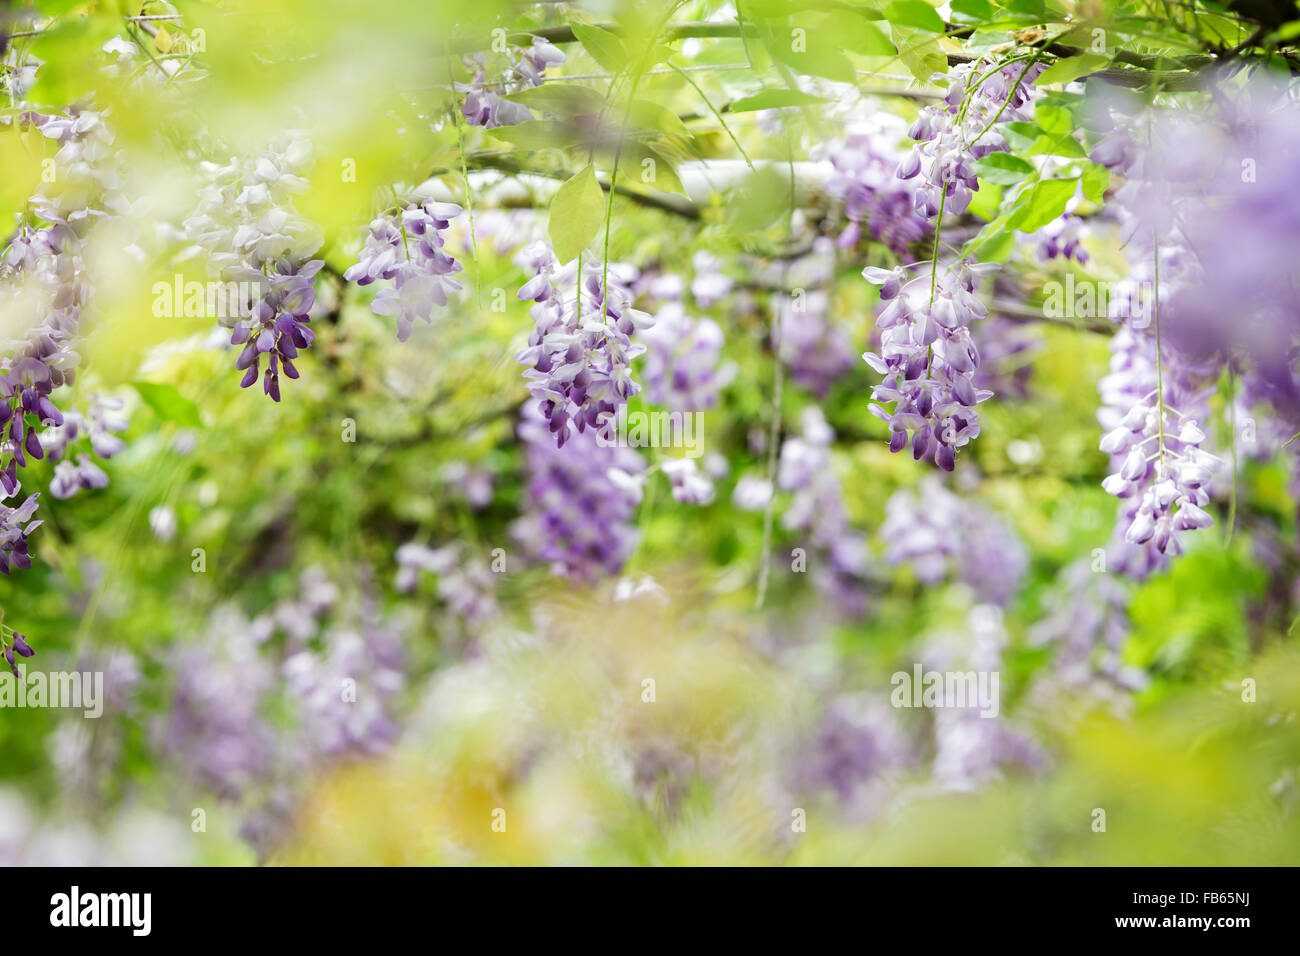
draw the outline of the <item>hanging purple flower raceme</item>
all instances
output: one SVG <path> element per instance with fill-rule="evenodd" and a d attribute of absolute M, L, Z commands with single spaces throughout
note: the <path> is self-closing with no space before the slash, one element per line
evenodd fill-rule
<path fill-rule="evenodd" d="M 631 361 L 645 352 L 645 345 L 633 344 L 631 337 L 654 325 L 653 316 L 632 307 L 631 283 L 636 279 L 635 270 L 612 262 L 607 273 L 602 263 L 583 264 L 580 288 L 576 288 L 578 266 L 559 266 L 548 243 L 538 241 L 524 251 L 518 262 L 534 274 L 518 291 L 519 299 L 533 302 L 530 312 L 535 324 L 527 346 L 515 358 L 528 369 L 523 374 L 558 447 L 590 429 L 599 430 L 606 438 L 612 437 L 617 411 L 641 389 L 631 376 Z"/>
<path fill-rule="evenodd" d="M 619 572 L 635 547 L 638 535 L 632 521 L 641 497 L 645 462 L 635 450 L 601 441 L 593 429 L 573 433 L 563 446 L 559 447 L 537 400 L 526 404 L 518 433 L 525 444 L 528 475 L 524 514 L 514 525 L 514 534 L 530 554 L 549 563 L 554 574 L 586 582 Z"/>
<path fill-rule="evenodd" d="M 381 280 L 391 280 L 392 285 L 380 291 L 371 304 L 374 314 L 396 316 L 398 341 L 406 341 L 417 318 L 427 323 L 432 323 L 434 309 L 447 306 L 448 294 L 460 291 L 464 287 L 453 275 L 461 271 L 462 265 L 445 251 L 445 233 L 462 211 L 459 205 L 426 199 L 405 204 L 399 213 L 379 217 L 371 223 L 365 246 L 357 262 L 345 272 L 345 278 L 362 286 Z"/>
<path fill-rule="evenodd" d="M 231 345 L 242 347 L 234 366 L 243 373 L 241 387 L 250 387 L 261 377 L 265 394 L 280 401 L 280 372 L 293 380 L 300 376 L 294 360 L 314 341 L 310 313 L 315 303 L 315 278 L 324 261 L 311 258 L 323 244 L 320 230 L 298 214 L 292 198 L 310 188 L 302 174 L 311 162 L 311 147 L 303 135 L 290 133 L 257 157 L 220 164 L 205 161 L 201 166 L 206 183 L 200 188 L 198 209 L 183 223 L 187 236 L 207 253 L 208 272 L 226 282 L 242 283 L 238 288 L 255 292 L 237 295 L 238 302 L 228 302 L 220 323 L 231 329 Z"/>
<path fill-rule="evenodd" d="M 562 65 L 566 58 L 564 53 L 548 41 L 534 36 L 528 48 L 512 46 L 507 53 L 509 63 L 497 83 L 488 83 L 487 78 L 486 55 L 479 53 L 467 59 L 475 76 L 470 84 L 455 84 L 456 91 L 466 94 L 461 110 L 468 124 L 488 129 L 520 123 L 534 118 L 532 112 L 522 105 L 503 98 L 503 96 L 542 85 L 546 68 Z"/>
<path fill-rule="evenodd" d="M 980 365 L 980 355 L 970 333 L 970 323 L 988 314 L 975 292 L 978 277 L 994 270 L 996 266 L 963 261 L 932 275 L 928 267 L 909 281 L 905 268 L 886 270 L 867 266 L 863 274 L 869 281 L 881 285 L 881 299 L 886 303 L 877 314 L 877 325 L 881 332 L 880 353 L 864 353 L 864 360 L 886 379 L 873 389 L 871 411 L 890 426 L 890 451 L 899 452 L 911 443 L 915 460 L 932 457 L 942 470 L 953 471 L 957 450 L 979 435 L 977 405 L 993 394 L 974 385 L 974 374 Z"/>

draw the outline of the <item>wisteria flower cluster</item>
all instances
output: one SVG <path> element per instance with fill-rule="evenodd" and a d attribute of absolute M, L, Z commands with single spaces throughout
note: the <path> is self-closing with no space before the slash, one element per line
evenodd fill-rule
<path fill-rule="evenodd" d="M 990 153 L 1009 150 L 1005 139 L 995 127 L 997 123 L 1032 119 L 1034 92 L 1030 85 L 1047 67 L 1040 62 L 1013 62 L 1000 66 L 981 60 L 954 66 L 948 75 L 935 74 L 934 81 L 948 85 L 942 104 L 924 108 L 907 133 L 918 144 L 898 165 L 897 174 L 902 180 L 923 177 L 915 195 L 915 208 L 927 219 L 938 217 L 942 211 L 954 216 L 965 212 L 980 184 L 973 164 Z"/>
<path fill-rule="evenodd" d="M 584 262 L 579 279 L 577 264 L 560 267 L 549 244 L 539 240 L 523 252 L 518 262 L 534 274 L 518 291 L 518 299 L 535 303 L 529 309 L 535 325 L 526 347 L 516 355 L 516 361 L 528 368 L 523 374 L 558 447 L 590 428 L 611 439 L 617 410 L 641 390 L 631 375 L 631 362 L 646 351 L 646 345 L 632 343 L 632 337 L 654 325 L 653 316 L 632 307 L 631 283 L 636 279 L 636 270 L 613 263 Z"/>
<path fill-rule="evenodd" d="M 899 452 L 911 444 L 915 460 L 932 458 L 946 472 L 954 469 L 957 450 L 979 435 L 978 404 L 993 394 L 973 384 L 981 358 L 968 326 L 988 312 L 975 293 L 978 278 L 996 269 L 993 265 L 962 261 L 947 269 L 937 265 L 908 280 L 906 269 L 885 270 L 868 266 L 863 273 L 868 280 L 881 285 L 881 299 L 885 302 L 876 319 L 881 332 L 880 353 L 864 353 L 864 360 L 886 379 L 873 389 L 871 412 L 890 426 L 890 451 Z"/>
<path fill-rule="evenodd" d="M 435 308 L 446 307 L 449 293 L 461 291 L 462 283 L 453 276 L 462 270 L 462 265 L 445 251 L 445 233 L 462 211 L 457 204 L 425 200 L 405 204 L 400 212 L 376 218 L 370 225 L 366 242 L 357 262 L 345 272 L 345 279 L 364 286 L 379 280 L 391 280 L 392 285 L 381 290 L 370 304 L 374 314 L 396 317 L 398 341 L 407 341 L 416 318 L 431 324 Z"/>
<path fill-rule="evenodd" d="M 302 175 L 311 163 L 311 146 L 305 137 L 291 132 L 261 154 L 247 159 L 233 158 L 225 164 L 204 161 L 201 166 L 204 179 L 195 213 L 184 222 L 185 234 L 207 253 L 208 272 L 226 282 L 252 283 L 259 291 L 250 301 L 227 302 L 219 323 L 231 329 L 230 344 L 242 347 L 234 366 L 243 373 L 240 387 L 251 387 L 261 375 L 265 394 L 280 401 L 280 371 L 293 380 L 300 376 L 294 361 L 314 340 L 310 313 L 315 303 L 315 277 L 325 263 L 312 257 L 323 244 L 319 229 L 298 213 L 292 199 L 310 186 Z"/>

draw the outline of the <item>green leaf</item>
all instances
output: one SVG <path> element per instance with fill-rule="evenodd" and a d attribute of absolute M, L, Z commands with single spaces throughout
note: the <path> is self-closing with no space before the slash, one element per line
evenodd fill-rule
<path fill-rule="evenodd" d="M 1068 110 L 1058 106 L 1043 105 L 1035 109 L 1034 115 L 1035 121 L 1045 132 L 1059 136 L 1069 134 L 1073 129 L 1074 125 L 1072 116 Z"/>
<path fill-rule="evenodd" d="M 1020 157 L 1007 153 L 998 152 L 990 154 L 977 162 L 975 168 L 981 181 L 1002 185 L 1012 185 L 1018 183 L 1035 171 L 1033 165 Z"/>
<path fill-rule="evenodd" d="M 1067 133 L 1063 135 L 1046 135 L 1042 136 L 1032 144 L 1026 152 L 1028 156 L 1051 155 L 1072 158 L 1087 158 L 1087 155 L 1073 136 Z"/>
<path fill-rule="evenodd" d="M 578 256 L 595 238 L 603 222 L 606 206 L 604 193 L 596 179 L 594 166 L 590 164 L 561 186 L 552 199 L 549 212 L 548 231 L 557 259 L 562 263 L 566 263 Z"/>
<path fill-rule="evenodd" d="M 194 402 L 186 398 L 172 385 L 136 381 L 131 383 L 141 398 L 159 418 L 186 428 L 202 428 L 203 425 L 198 407 Z"/>
<path fill-rule="evenodd" d="M 826 102 L 823 98 L 797 90 L 785 89 L 769 89 L 734 101 L 725 111 L 735 113 L 739 113 L 796 106 L 814 105 Z"/>
<path fill-rule="evenodd" d="M 659 191 L 669 193 L 686 194 L 673 162 L 660 151 L 642 144 L 632 143 L 626 145 L 620 161 L 620 183 L 637 182 Z"/>
<path fill-rule="evenodd" d="M 912 27 L 936 33 L 943 33 L 945 29 L 944 22 L 932 6 L 922 0 L 895 0 L 884 8 L 885 17 L 893 24 Z"/>
<path fill-rule="evenodd" d="M 589 87 L 555 81 L 550 81 L 540 86 L 510 94 L 503 97 L 537 111 L 569 116 L 600 114 L 606 99 L 599 93 Z"/>
<path fill-rule="evenodd" d="M 1063 214 L 1066 206 L 1075 193 L 1078 179 L 1051 179 L 1038 182 L 1021 194 L 1008 222 L 1008 227 L 1027 233 L 1035 231 Z"/>
<path fill-rule="evenodd" d="M 577 130 L 565 124 L 552 121 L 532 120 L 509 126 L 498 127 L 488 131 L 494 137 L 525 149 L 536 150 L 551 148 L 565 148 L 576 144 L 580 139 Z"/>
<path fill-rule="evenodd" d="M 975 192 L 967 211 L 987 223 L 996 217 L 1002 201 L 1004 191 L 1002 185 L 991 183 L 981 183 L 982 188 Z"/>
<path fill-rule="evenodd" d="M 1081 180 L 1082 189 L 1086 198 L 1095 203 L 1103 202 L 1105 191 L 1109 184 L 1110 173 L 1107 168 L 1096 163 L 1089 163 L 1082 173 Z"/>
<path fill-rule="evenodd" d="M 1039 87 L 1048 85 L 1069 83 L 1082 76 L 1096 72 L 1106 66 L 1110 61 L 1110 57 L 1102 54 L 1087 53 L 1082 55 L 1057 60 L 1037 78 L 1034 85 Z"/>
<path fill-rule="evenodd" d="M 993 20 L 995 16 L 994 9 L 988 0 L 952 0 L 951 9 L 954 14 L 959 14 L 972 21 L 982 23 Z"/>
<path fill-rule="evenodd" d="M 619 37 L 603 28 L 577 23 L 571 24 L 575 35 L 587 52 L 605 69 L 613 73 L 619 73 L 627 66 L 629 59 L 626 49 Z"/>
<path fill-rule="evenodd" d="M 891 24 L 891 32 L 901 60 L 915 78 L 929 84 L 932 74 L 946 72 L 948 68 L 947 58 L 937 35 L 897 24 Z"/>
<path fill-rule="evenodd" d="M 628 113 L 629 121 L 639 128 L 653 130 L 672 135 L 690 137 L 690 133 L 677 114 L 657 102 L 639 99 L 633 101 L 629 106 Z"/>
<path fill-rule="evenodd" d="M 845 51 L 865 56 L 894 56 L 897 51 L 893 44 L 881 29 L 867 17 L 873 11 L 863 10 L 852 12 L 843 11 L 831 13 L 824 19 L 818 29 L 819 34 L 833 37 Z"/>
<path fill-rule="evenodd" d="M 852 83 L 856 81 L 856 74 L 852 64 L 838 48 L 838 44 L 829 38 L 830 34 L 815 28 L 796 28 L 803 31 L 795 36 L 783 28 L 764 35 L 768 51 L 773 59 L 803 74 L 821 77 L 841 82 Z"/>
<path fill-rule="evenodd" d="M 733 193 L 727 204 L 728 220 L 734 228 L 741 232 L 758 232 L 769 226 L 790 209 L 791 189 L 788 172 L 775 165 L 758 166 Z"/>

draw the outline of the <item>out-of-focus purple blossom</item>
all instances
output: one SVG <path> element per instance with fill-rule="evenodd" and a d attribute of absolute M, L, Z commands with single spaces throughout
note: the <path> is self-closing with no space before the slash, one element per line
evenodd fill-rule
<path fill-rule="evenodd" d="M 917 212 L 915 198 L 917 179 L 899 179 L 894 173 L 907 152 L 898 145 L 905 134 L 905 126 L 900 118 L 879 110 L 867 118 L 851 125 L 844 137 L 819 146 L 813 156 L 824 157 L 833 168 L 826 184 L 827 193 L 840 203 L 849 222 L 837 241 L 842 248 L 851 248 L 859 242 L 864 229 L 899 256 L 907 255 L 910 246 L 930 232 L 930 221 Z"/>
<path fill-rule="evenodd" d="M 381 280 L 391 280 L 391 286 L 382 289 L 370 304 L 374 314 L 396 317 L 398 341 L 407 341 L 416 318 L 431 324 L 434 310 L 447 306 L 448 294 L 460 291 L 464 286 L 454 277 L 463 267 L 445 251 L 445 232 L 462 211 L 459 205 L 426 199 L 420 202 L 405 202 L 400 213 L 382 216 L 372 221 L 364 248 L 357 262 L 345 272 L 345 278 L 362 286 Z"/>
<path fill-rule="evenodd" d="M 1067 212 L 1039 229 L 1037 234 L 1039 241 L 1039 257 L 1045 261 L 1060 257 L 1068 260 L 1073 259 L 1082 264 L 1089 262 L 1089 256 L 1082 243 L 1089 233 L 1089 228 L 1084 220 L 1071 212 Z"/>
<path fill-rule="evenodd" d="M 733 492 L 733 504 L 740 509 L 750 511 L 763 511 L 771 500 L 773 493 L 772 482 L 765 478 L 752 474 L 742 476 L 737 482 Z"/>
<path fill-rule="evenodd" d="M 514 526 L 514 534 L 530 554 L 549 563 L 554 574 L 588 582 L 620 571 L 636 545 L 637 533 L 631 522 L 641 498 L 639 477 L 645 471 L 645 460 L 632 449 L 599 442 L 593 430 L 576 433 L 559 448 L 536 402 L 530 402 L 525 408 L 518 432 L 526 447 L 527 489 L 524 513 Z"/>
<path fill-rule="evenodd" d="M 526 346 L 515 358 L 528 369 L 523 374 L 557 445 L 562 446 L 572 437 L 593 430 L 612 440 L 617 412 L 641 388 L 631 377 L 631 361 L 645 352 L 645 345 L 633 344 L 631 337 L 653 326 L 653 316 L 632 307 L 631 283 L 635 280 L 635 269 L 613 263 L 585 262 L 578 290 L 577 265 L 559 266 L 548 243 L 538 242 L 526 249 L 519 263 L 535 274 L 519 289 L 518 298 L 534 303 L 530 310 L 535 326 Z"/>
<path fill-rule="evenodd" d="M 1008 319 L 993 312 L 973 329 L 974 339 L 982 359 L 972 379 L 976 387 L 1002 396 L 1027 397 L 1032 373 L 1031 359 L 1041 349 L 1043 341 L 1040 331 L 1031 324 Z"/>
<path fill-rule="evenodd" d="M 715 490 L 712 480 L 699 469 L 694 459 L 688 458 L 674 458 L 665 461 L 660 468 L 669 479 L 673 498 L 680 503 L 704 505 L 711 504 L 715 496 Z"/>
<path fill-rule="evenodd" d="M 1028 554 L 1018 536 L 997 514 L 977 502 L 964 500 L 947 489 L 934 475 L 927 476 L 916 489 L 900 489 L 886 502 L 885 519 L 878 533 L 885 547 L 884 561 L 891 566 L 910 564 L 916 576 L 923 584 L 934 585 L 950 576 L 968 585 L 982 601 L 1007 604 L 1018 591 L 1028 567 Z"/>
<path fill-rule="evenodd" d="M 125 443 L 117 434 L 129 428 L 129 420 L 123 412 L 124 404 L 121 400 L 107 396 L 94 396 L 83 413 L 70 409 L 63 417 L 63 424 L 50 427 L 40 437 L 49 461 L 56 463 L 49 490 L 55 498 L 66 499 L 79 491 L 106 487 L 109 482 L 108 476 L 93 460 L 87 451 L 102 459 L 108 459 L 125 448 Z M 71 459 L 70 449 L 77 449 L 75 464 Z"/>
<path fill-rule="evenodd" d="M 721 391 L 735 376 L 737 369 L 735 363 L 720 361 L 725 338 L 721 327 L 710 318 L 697 319 L 687 316 L 680 303 L 668 303 L 656 311 L 654 325 L 645 330 L 641 338 L 646 347 L 643 375 L 646 401 L 673 411 L 701 411 L 715 406 Z"/>
<path fill-rule="evenodd" d="M 820 397 L 824 397 L 833 383 L 853 368 L 854 352 L 847 332 L 833 321 L 830 315 L 829 298 L 825 289 L 812 289 L 797 298 L 783 293 L 774 293 L 772 301 L 779 332 L 778 352 L 796 382 Z"/>
<path fill-rule="evenodd" d="M 443 482 L 466 500 L 470 507 L 478 511 L 486 507 L 492 502 L 494 474 L 490 469 L 482 467 L 473 467 L 462 461 L 454 461 L 443 467 L 441 474 Z"/>
<path fill-rule="evenodd" d="M 529 48 L 511 47 L 507 54 L 509 63 L 498 81 L 490 84 L 487 79 L 486 55 L 480 53 L 468 58 L 475 76 L 470 84 L 456 84 L 456 90 L 466 94 L 461 112 L 469 124 L 489 129 L 523 122 L 534 118 L 530 110 L 522 105 L 503 98 L 503 96 L 542 85 L 546 68 L 562 65 L 566 58 L 564 53 L 548 41 L 539 37 L 533 37 Z"/>
<path fill-rule="evenodd" d="M 1029 636 L 1032 644 L 1055 647 L 1056 653 L 1054 666 L 1059 677 L 1069 686 L 1087 686 L 1099 679 L 1127 691 L 1140 689 L 1148 682 L 1144 672 L 1122 664 L 1121 653 L 1129 633 L 1128 608 L 1130 595 L 1113 574 L 1104 573 L 1106 568 L 1094 569 L 1092 559 L 1080 559 L 1063 570 L 1050 594 L 1047 615 L 1031 628 Z"/>
<path fill-rule="evenodd" d="M 978 703 L 960 707 L 941 707 L 934 710 L 934 755 L 932 769 L 935 784 L 942 789 L 962 792 L 974 790 L 1001 777 L 1009 769 L 1039 773 L 1049 765 L 1047 755 L 1035 739 L 1003 718 L 999 699 L 997 716 L 985 716 Z M 1002 667 L 1002 651 L 1008 641 L 1000 610 L 990 605 L 978 605 L 970 611 L 967 634 L 945 636 L 932 640 L 924 653 L 925 665 L 930 670 L 1000 674 Z M 998 695 L 1002 692 L 1002 682 L 999 678 Z"/>
<path fill-rule="evenodd" d="M 808 406 L 801 415 L 801 435 L 786 439 L 781 448 L 776 483 L 780 490 L 794 493 L 781 525 L 788 530 L 805 533 L 808 537 L 803 543 L 821 551 L 826 559 L 814 563 L 814 581 L 851 615 L 860 615 L 865 609 L 863 583 L 869 576 L 869 558 L 864 538 L 852 528 L 843 500 L 842 486 L 835 470 L 831 450 L 835 435 L 817 406 Z"/>
<path fill-rule="evenodd" d="M 866 695 L 838 695 L 826 706 L 810 739 L 800 742 L 792 767 L 792 786 L 798 791 L 831 790 L 850 819 L 866 819 L 882 808 L 889 793 L 886 781 L 915 762 L 915 747 L 900 725 L 895 712 L 886 702 Z"/>
<path fill-rule="evenodd" d="M 438 577 L 438 595 L 456 615 L 469 624 L 480 624 L 497 616 L 498 609 L 495 597 L 495 584 L 487 561 L 467 554 L 463 547 L 455 542 L 436 549 L 415 542 L 409 542 L 399 547 L 395 555 L 398 567 L 395 585 L 400 592 L 411 593 L 416 587 L 421 573 L 430 573 Z"/>
<path fill-rule="evenodd" d="M 729 295 L 735 285 L 734 280 L 723 271 L 723 264 L 721 259 L 707 250 L 699 250 L 694 255 L 692 261 L 694 272 L 691 282 L 691 294 L 700 308 L 709 308 Z"/>
<path fill-rule="evenodd" d="M 980 424 L 976 406 L 993 394 L 976 386 L 973 377 L 980 364 L 980 354 L 971 335 L 970 324 L 988 313 L 975 293 L 978 278 L 998 267 L 963 261 L 950 268 L 939 263 L 937 276 L 928 267 L 909 281 L 905 269 L 887 270 L 867 266 L 863 274 L 869 281 L 881 285 L 881 299 L 885 304 L 878 313 L 877 325 L 881 330 L 880 353 L 864 353 L 864 360 L 886 379 L 873 389 L 870 411 L 890 426 L 890 451 L 899 452 L 911 443 L 915 460 L 932 457 L 942 470 L 953 471 L 957 450 L 979 435 Z"/>

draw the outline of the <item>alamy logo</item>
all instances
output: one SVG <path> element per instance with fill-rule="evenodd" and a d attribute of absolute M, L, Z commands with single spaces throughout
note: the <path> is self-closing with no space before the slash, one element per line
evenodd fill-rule
<path fill-rule="evenodd" d="M 253 306 L 264 298 L 268 290 L 265 280 L 185 282 L 182 274 L 176 274 L 171 282 L 161 281 L 155 283 L 152 288 L 154 299 L 152 309 L 153 315 L 158 318 L 247 318 L 252 314 Z"/>
<path fill-rule="evenodd" d="M 942 671 L 924 671 L 921 664 L 916 663 L 911 674 L 902 670 L 892 675 L 891 682 L 894 688 L 891 694 L 891 704 L 896 708 L 922 707 L 927 708 L 978 708 L 981 718 L 995 718 L 999 712 L 999 674 L 995 671 L 964 672 Z"/>
<path fill-rule="evenodd" d="M 78 886 L 73 885 L 69 894 L 59 893 L 51 897 L 50 925 L 56 927 L 131 927 L 134 936 L 149 936 L 151 929 L 151 893 L 93 893 L 81 894 Z"/>
<path fill-rule="evenodd" d="M 699 458 L 703 452 L 703 413 L 696 411 L 629 411 L 625 405 L 619 408 L 617 414 L 606 412 L 600 415 L 595 433 L 598 444 L 604 447 L 653 448 L 682 448 L 687 458 Z"/>
<path fill-rule="evenodd" d="M 29 671 L 18 676 L 8 672 L 0 674 L 0 707 L 82 709 L 86 718 L 99 718 L 103 712 L 103 672 L 53 672 Z"/>

